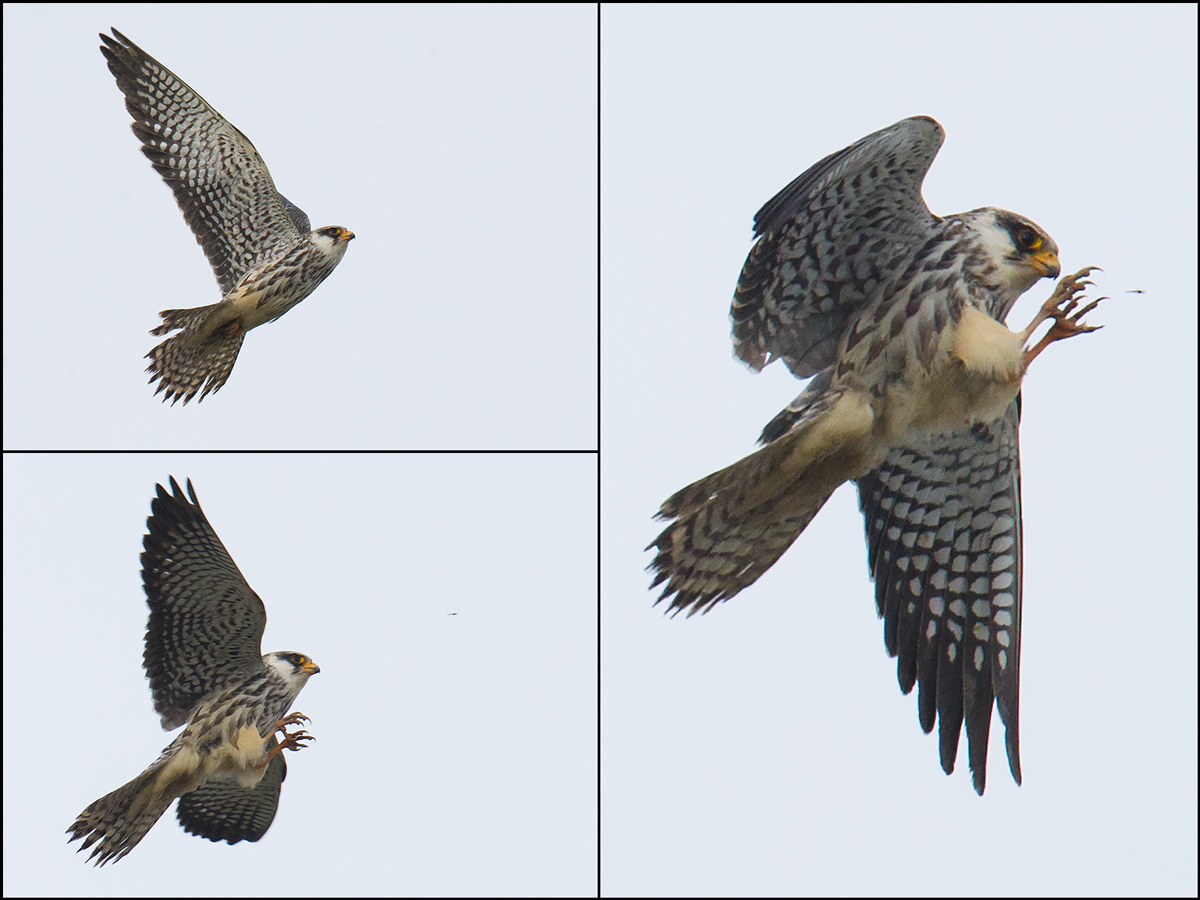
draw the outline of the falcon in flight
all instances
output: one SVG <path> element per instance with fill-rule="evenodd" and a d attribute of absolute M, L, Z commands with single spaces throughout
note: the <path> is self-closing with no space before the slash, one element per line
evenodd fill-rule
<path fill-rule="evenodd" d="M 267 830 L 275 815 L 286 768 L 282 750 L 301 750 L 312 737 L 303 731 L 287 732 L 285 728 L 308 720 L 301 713 L 286 714 L 310 676 L 321 670 L 307 655 L 290 651 L 261 654 L 261 640 L 266 620 L 264 604 L 248 584 L 206 518 L 188 481 L 189 502 L 173 477 L 170 494 L 158 484 L 141 558 L 143 582 L 150 610 L 145 639 L 144 665 L 164 731 L 186 726 L 153 764 L 130 782 L 89 805 L 67 831 L 71 840 L 84 839 L 80 851 L 96 845 L 89 858 L 98 865 L 122 859 L 137 844 L 178 796 L 177 817 L 187 832 L 215 841 L 258 841 Z"/>
<path fill-rule="evenodd" d="M 941 767 L 952 773 L 964 718 L 974 789 L 982 796 L 993 699 L 1005 726 L 1010 771 L 1019 785 L 1018 704 L 1022 568 L 1018 427 L 1021 381 L 1031 361 L 1052 342 L 1095 330 L 1081 321 L 1099 300 L 1077 310 L 1090 268 L 1063 280 L 1027 329 L 1013 333 L 1003 323 L 1017 298 L 1042 278 L 1060 274 L 1057 244 L 1037 225 L 1016 213 L 990 207 L 940 218 L 929 212 L 920 187 L 945 135 L 937 121 L 915 116 L 885 128 L 818 162 L 763 206 L 755 218 L 755 242 L 742 269 L 731 309 L 734 354 L 757 371 L 778 357 L 798 379 L 814 376 L 800 396 L 765 426 L 759 451 L 674 493 L 657 514 L 669 523 L 648 549 L 657 549 L 651 568 L 671 611 L 705 612 L 753 583 L 778 560 L 842 482 L 855 481 L 866 526 L 868 562 L 889 655 L 898 658 L 898 678 L 904 694 L 918 684 L 919 721 L 927 734 L 939 720 Z M 1033 330 L 1049 318 L 1054 324 L 1040 342 L 1028 346 Z"/>
<path fill-rule="evenodd" d="M 186 221 L 211 264 L 224 298 L 219 303 L 195 308 L 162 310 L 162 323 L 150 333 L 161 335 L 180 330 L 148 353 L 150 382 L 160 381 L 155 394 L 165 391 L 164 400 L 189 402 L 202 389 L 198 401 L 225 385 L 248 330 L 277 319 L 308 296 L 338 265 L 355 235 L 341 225 L 312 230 L 307 215 L 277 191 L 266 165 L 249 139 L 180 79 L 114 28 L 112 37 L 101 33 L 101 51 L 123 94 L 144 153 L 173 192 Z"/>

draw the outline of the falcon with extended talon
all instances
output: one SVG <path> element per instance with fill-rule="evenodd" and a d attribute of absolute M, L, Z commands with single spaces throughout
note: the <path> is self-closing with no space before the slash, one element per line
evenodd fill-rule
<path fill-rule="evenodd" d="M 269 170 L 249 139 L 180 79 L 114 28 L 112 37 L 101 34 L 101 51 L 124 96 L 144 153 L 174 193 L 178 205 L 209 260 L 224 296 L 220 303 L 189 309 L 171 309 L 160 312 L 163 322 L 150 333 L 163 336 L 179 328 L 180 332 L 148 352 L 150 383 L 160 381 L 156 393 L 165 391 L 164 400 L 189 402 L 200 391 L 198 401 L 225 385 L 248 330 L 279 318 L 304 299 L 337 267 L 355 235 L 341 225 L 312 230 L 307 215 L 276 190 Z"/>
<path fill-rule="evenodd" d="M 189 502 L 173 477 L 170 494 L 159 484 L 143 542 L 142 575 L 150 613 L 145 638 L 144 665 L 164 731 L 187 725 L 151 766 L 130 782 L 89 805 L 67 832 L 71 840 L 84 839 L 80 851 L 96 845 L 90 856 L 98 866 L 128 854 L 178 796 L 177 816 L 186 831 L 214 841 L 259 841 L 274 819 L 286 767 L 282 750 L 301 750 L 312 737 L 303 731 L 287 732 L 286 726 L 308 721 L 304 714 L 287 712 L 310 676 L 321 670 L 308 656 L 291 651 L 260 654 L 266 618 L 263 602 L 247 583 L 206 518 L 188 481 Z"/>
<path fill-rule="evenodd" d="M 938 719 L 942 768 L 952 773 L 964 718 L 974 787 L 982 795 L 993 699 L 1004 723 L 1010 771 L 1019 785 L 1018 700 L 1021 604 L 1021 512 L 1018 447 L 1019 387 L 1030 362 L 1052 342 L 1095 330 L 1081 321 L 1099 300 L 1077 309 L 1090 268 L 1062 280 L 1029 327 L 1015 334 L 1002 324 L 1017 298 L 1042 278 L 1061 273 L 1056 244 L 1039 226 L 1017 214 L 991 207 L 939 218 L 922 201 L 921 184 L 945 136 L 937 121 L 916 116 L 879 131 L 815 164 L 766 204 L 755 217 L 756 240 L 742 269 L 731 310 L 735 355 L 757 371 L 778 357 L 797 378 L 815 376 L 800 396 L 765 427 L 760 450 L 668 497 L 658 515 L 670 523 L 649 547 L 658 550 L 651 566 L 672 611 L 705 612 L 755 582 L 778 560 L 842 482 L 855 481 L 866 526 L 869 566 L 889 654 L 898 657 L 898 678 L 905 694 L 917 683 L 920 726 L 928 733 Z M 1054 324 L 1042 340 L 1027 348 L 1033 329 L 1049 318 Z"/>

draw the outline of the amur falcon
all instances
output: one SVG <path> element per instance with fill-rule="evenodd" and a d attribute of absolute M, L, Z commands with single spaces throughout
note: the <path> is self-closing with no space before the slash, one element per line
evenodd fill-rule
<path fill-rule="evenodd" d="M 921 198 L 922 181 L 943 141 L 943 129 L 930 117 L 913 117 L 885 128 L 818 162 L 764 205 L 755 218 L 755 242 L 741 272 L 731 310 L 734 354 L 757 371 L 778 357 L 798 379 L 814 376 L 802 393 L 764 428 L 760 450 L 668 497 L 657 516 L 670 522 L 653 543 L 654 586 L 664 582 L 670 611 L 705 612 L 752 584 L 777 561 L 841 484 L 855 481 L 865 519 L 869 566 L 889 656 L 898 656 L 898 678 L 904 694 L 919 684 L 919 721 L 927 734 L 939 719 L 941 765 L 952 773 L 964 718 L 974 790 L 984 793 L 988 737 L 994 698 L 1005 728 L 1011 775 L 1020 784 L 1018 721 L 1022 562 L 1018 427 L 1021 381 L 1031 361 L 1052 342 L 1094 330 L 1081 320 L 1099 301 L 1077 310 L 1091 267 L 1063 280 L 1027 329 L 1014 333 L 1002 324 L 1017 298 L 1040 279 L 1059 276 L 1058 246 L 1041 228 L 1021 215 L 992 207 L 944 217 L 933 216 Z M 1035 328 L 1049 318 L 1054 324 L 1040 341 L 1027 347 Z"/>
<path fill-rule="evenodd" d="M 218 303 L 189 309 L 162 310 L 162 324 L 150 332 L 158 336 L 181 330 L 151 350 L 149 372 L 166 399 L 188 402 L 200 391 L 199 400 L 225 385 L 248 330 L 279 318 L 304 299 L 337 267 L 355 235 L 341 225 L 312 229 L 307 215 L 277 191 L 266 165 L 249 139 L 179 78 L 114 28 L 112 37 L 102 34 L 101 51 L 124 96 L 143 152 L 174 193 L 176 201 L 213 269 L 224 298 Z"/>
<path fill-rule="evenodd" d="M 150 611 L 145 637 L 144 665 L 163 730 L 186 726 L 154 763 L 130 782 L 89 805 L 67 831 L 71 840 L 84 839 L 80 851 L 96 845 L 89 858 L 99 865 L 120 859 L 131 851 L 178 796 L 177 817 L 187 832 L 215 841 L 258 841 L 272 824 L 287 766 L 281 751 L 302 749 L 312 737 L 304 731 L 287 732 L 286 726 L 308 721 L 306 715 L 287 712 L 310 676 L 321 670 L 307 655 L 291 651 L 260 653 L 266 618 L 263 602 L 248 584 L 206 518 L 189 479 L 187 500 L 175 479 L 170 478 L 171 494 L 158 484 L 141 556 L 142 575 Z"/>

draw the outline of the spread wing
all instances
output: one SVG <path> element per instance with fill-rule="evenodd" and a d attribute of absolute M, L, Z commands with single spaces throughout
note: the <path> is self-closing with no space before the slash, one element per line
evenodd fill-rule
<path fill-rule="evenodd" d="M 731 309 L 735 355 L 755 370 L 780 357 L 796 377 L 808 377 L 836 362 L 837 345 L 852 316 L 866 307 L 918 256 L 917 249 L 936 233 L 937 220 L 920 197 L 923 180 L 945 136 L 937 122 L 927 117 L 913 117 L 876 132 L 818 162 L 772 198 L 755 216 L 756 241 L 742 270 Z"/>
<path fill-rule="evenodd" d="M 227 294 L 250 269 L 279 256 L 311 231 L 306 214 L 278 193 L 266 165 L 249 139 L 179 78 L 114 28 L 112 37 L 100 34 L 104 45 L 100 49 L 125 98 L 128 111 L 134 119 L 131 128 L 143 143 L 142 151 L 173 192 L 180 209 L 211 264 L 223 294 Z"/>
<path fill-rule="evenodd" d="M 898 680 L 905 694 L 917 684 L 920 725 L 927 734 L 938 720 L 941 765 L 949 775 L 954 768 L 962 725 L 966 725 L 969 764 L 976 792 L 983 795 L 993 699 L 1005 726 L 1005 743 L 1012 776 L 1021 784 L 1018 719 L 1022 570 L 1021 514 L 1017 402 L 997 421 L 892 450 L 882 466 L 857 481 L 879 616 L 884 619 L 886 648 L 898 661 Z"/>
<path fill-rule="evenodd" d="M 175 478 L 170 478 L 171 494 L 158 484 L 141 556 L 143 581 L 150 612 L 145 638 L 144 666 L 149 677 L 154 703 L 166 731 L 186 723 L 190 710 L 232 678 L 264 670 L 261 654 L 261 640 L 266 621 L 265 607 L 257 594 L 251 589 L 206 518 L 188 481 L 189 504 Z"/>

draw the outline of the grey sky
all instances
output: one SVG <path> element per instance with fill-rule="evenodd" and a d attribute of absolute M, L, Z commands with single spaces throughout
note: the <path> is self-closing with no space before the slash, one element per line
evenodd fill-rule
<path fill-rule="evenodd" d="M 213 872 L 249 896 L 306 895 L 586 895 L 595 889 L 596 831 L 596 461 L 593 455 L 7 455 L 4 465 L 4 894 L 158 895 L 184 872 Z M 174 736 L 161 731 L 141 665 L 146 612 L 138 559 L 155 483 L 191 477 L 204 511 L 269 613 L 263 649 L 308 652 L 322 668 L 296 701 L 317 741 L 291 756 L 277 820 L 261 842 L 230 847 L 186 835 L 168 812 L 128 857 L 95 872 L 62 833 L 86 805 L 137 775 Z"/>
<path fill-rule="evenodd" d="M 5 235 L 4 431 L 6 448 L 585 448 L 596 446 L 596 12 L 589 7 L 293 6 L 192 7 L 192 5 L 4 6 L 4 217 Z M 300 306 L 249 336 L 228 385 L 200 404 L 163 408 L 143 374 L 159 309 L 209 304 L 221 299 L 213 273 L 166 187 L 139 150 L 120 92 L 100 53 L 98 33 L 113 25 L 185 80 L 256 144 L 280 190 L 308 213 L 315 227 L 342 224 L 357 234 L 338 270 Z"/>
<path fill-rule="evenodd" d="M 608 895 L 979 894 L 1194 894 L 1196 890 L 1196 153 L 1196 12 L 1191 6 L 852 6 L 612 7 L 601 15 L 603 456 L 602 673 L 602 882 Z M 1017 789 L 1007 773 L 999 718 L 994 719 L 986 796 L 973 794 L 963 749 L 950 779 L 939 767 L 936 737 L 920 733 L 915 696 L 901 696 L 875 613 L 855 492 L 841 489 L 782 560 L 756 584 L 702 618 L 668 620 L 652 609 L 644 547 L 662 527 L 649 517 L 674 490 L 749 453 L 761 429 L 802 387 L 778 363 L 757 376 L 732 359 L 727 315 L 757 209 L 809 165 L 869 133 L 916 113 L 937 117 L 948 136 L 924 187 L 932 211 L 949 214 L 992 204 L 1036 220 L 1057 240 L 1066 270 L 1103 265 L 1095 294 L 1110 294 L 1092 317 L 1104 330 L 1054 347 L 1035 363 L 1025 383 L 1022 427 L 1025 587 L 1021 729 L 1025 785 Z M 1023 328 L 1052 287 L 1044 281 L 1018 302 L 1009 324 Z"/>

